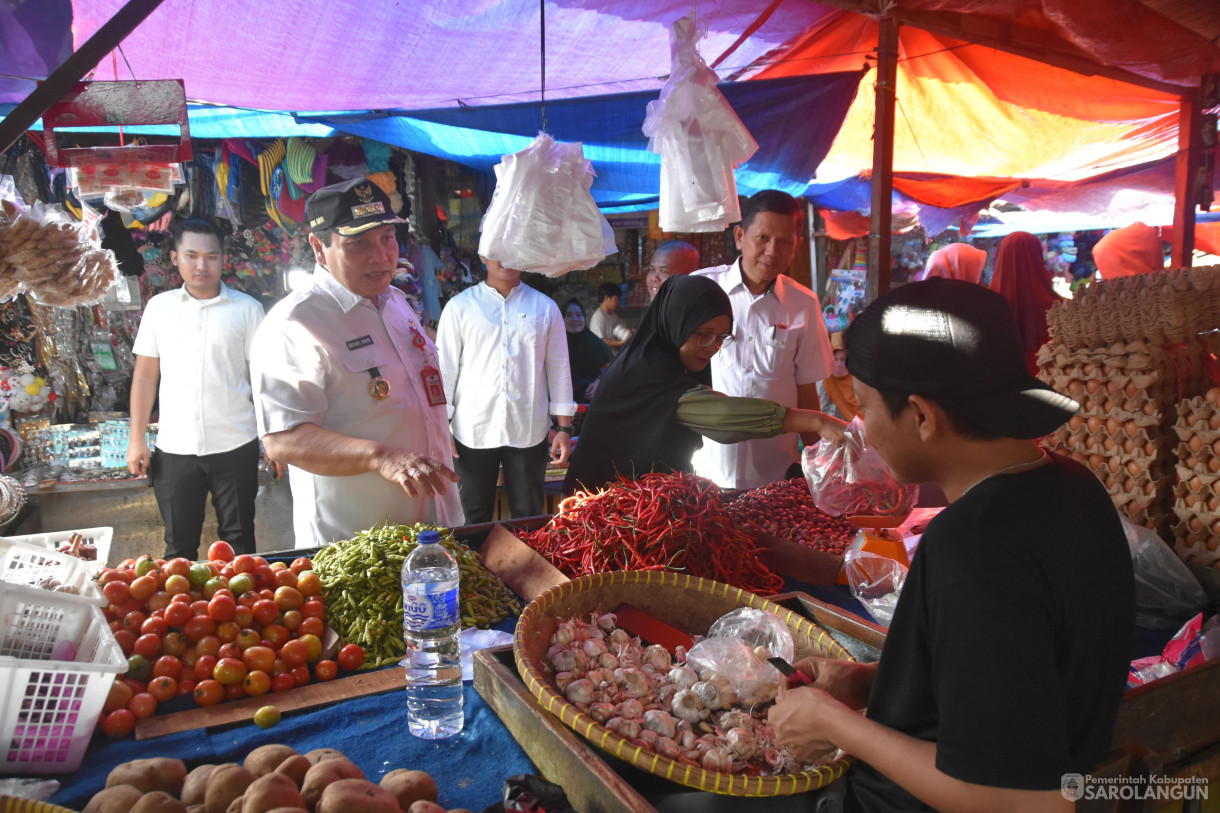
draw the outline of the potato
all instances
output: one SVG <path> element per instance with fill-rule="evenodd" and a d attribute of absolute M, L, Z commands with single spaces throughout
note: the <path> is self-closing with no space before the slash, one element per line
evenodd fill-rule
<path fill-rule="evenodd" d="M 280 744 L 268 744 L 257 748 L 251 751 L 244 760 L 243 766 L 257 777 L 260 777 L 273 772 L 285 759 L 297 755 L 297 751 L 289 746 Z"/>
<path fill-rule="evenodd" d="M 213 764 L 204 764 L 196 767 L 187 774 L 180 793 L 180 800 L 189 807 L 195 805 L 203 804 L 207 780 L 217 766 Z"/>
<path fill-rule="evenodd" d="M 126 813 L 131 810 L 144 794 L 132 785 L 121 784 L 105 788 L 94 795 L 84 809 L 84 813 Z"/>
<path fill-rule="evenodd" d="M 390 792 L 371 782 L 362 779 L 346 778 L 332 782 L 324 790 L 315 808 L 315 813 L 402 813 L 396 800 Z"/>
<path fill-rule="evenodd" d="M 261 813 L 279 807 L 304 807 L 304 801 L 298 788 L 291 778 L 283 774 L 274 772 L 258 778 L 247 788 L 243 796 L 243 804 L 242 813 Z"/>
<path fill-rule="evenodd" d="M 340 758 L 346 759 L 346 756 L 341 752 L 335 749 L 325 748 L 318 748 L 304 754 L 311 764 L 316 764 L 327 759 Z"/>
<path fill-rule="evenodd" d="M 306 807 L 314 809 L 326 787 L 333 782 L 343 779 L 365 779 L 364 774 L 357 766 L 345 757 L 339 758 L 328 758 L 312 766 L 306 774 L 301 790 Z"/>
<path fill-rule="evenodd" d="M 205 794 L 205 802 L 207 813 L 226 813 L 233 800 L 241 796 L 256 777 L 243 767 L 234 764 L 217 766 L 208 779 Z"/>
<path fill-rule="evenodd" d="M 298 790 L 302 785 L 306 774 L 312 765 L 305 756 L 297 754 L 286 759 L 276 768 L 274 772 L 288 776 L 294 783 Z"/>
<path fill-rule="evenodd" d="M 403 769 L 396 769 L 385 775 L 380 781 L 379 785 L 395 796 L 401 809 L 406 810 L 416 801 L 420 800 L 437 801 L 438 795 L 436 783 L 430 775 L 423 771 Z"/>
<path fill-rule="evenodd" d="M 161 790 L 177 798 L 182 788 L 187 773 L 185 765 L 182 760 L 165 758 L 150 758 L 130 761 L 116 766 L 107 777 L 106 787 L 128 784 L 146 793 L 157 790 Z"/>
<path fill-rule="evenodd" d="M 163 791 L 154 791 L 143 795 L 131 809 L 131 813 L 186 813 L 186 805 L 173 796 Z"/>
<path fill-rule="evenodd" d="M 419 800 L 414 803 L 407 809 L 407 813 L 447 813 L 444 807 L 434 802 L 426 800 Z"/>

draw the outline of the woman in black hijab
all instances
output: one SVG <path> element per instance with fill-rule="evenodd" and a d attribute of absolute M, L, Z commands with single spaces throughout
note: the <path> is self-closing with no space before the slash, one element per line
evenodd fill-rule
<path fill-rule="evenodd" d="M 613 350 L 588 329 L 584 310 L 579 301 L 574 298 L 568 301 L 563 310 L 563 315 L 568 347 L 568 353 L 574 399 L 579 403 L 586 403 L 590 400 L 586 393 L 588 389 L 600 376 L 603 370 L 614 358 Z"/>
<path fill-rule="evenodd" d="M 726 293 L 711 279 L 695 276 L 673 276 L 664 281 L 635 334 L 604 374 L 588 409 L 563 488 L 566 495 L 580 488 L 595 490 L 621 477 L 633 478 L 646 472 L 690 471 L 692 453 L 701 445 L 701 435 L 725 444 L 787 432 L 812 432 L 839 443 L 846 424 L 820 412 L 790 408 L 766 400 L 725 396 L 710 389 L 709 361 L 724 343 L 732 340 L 732 309 Z"/>

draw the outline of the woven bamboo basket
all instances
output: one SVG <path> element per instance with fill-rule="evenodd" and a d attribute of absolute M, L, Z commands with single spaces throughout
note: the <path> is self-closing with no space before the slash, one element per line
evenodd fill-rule
<path fill-rule="evenodd" d="M 718 582 L 666 571 L 631 571 L 589 575 L 555 587 L 526 606 L 514 634 L 514 655 L 519 674 L 542 707 L 597 747 L 643 770 L 693 788 L 725 795 L 764 797 L 795 794 L 822 788 L 841 777 L 850 762 L 844 757 L 804 773 L 769 776 L 755 776 L 709 771 L 667 758 L 628 742 L 582 713 L 556 689 L 550 668 L 545 665 L 545 654 L 560 619 L 589 614 L 598 609 L 609 612 L 624 601 L 692 634 L 704 634 L 715 620 L 738 607 L 752 607 L 776 613 L 791 630 L 796 648 L 796 661 L 812 654 L 846 660 L 853 659 L 830 635 L 796 613 L 739 588 Z"/>

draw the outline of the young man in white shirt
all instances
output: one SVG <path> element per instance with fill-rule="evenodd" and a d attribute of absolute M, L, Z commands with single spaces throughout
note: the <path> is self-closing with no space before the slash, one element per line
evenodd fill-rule
<path fill-rule="evenodd" d="M 485 257 L 487 281 L 463 291 L 446 304 L 438 324 L 437 345 L 456 454 L 455 469 L 460 478 L 459 491 L 467 523 L 473 524 L 492 521 L 496 499 L 496 483 L 502 465 L 512 517 L 543 514 L 545 473 L 548 457 L 561 466 L 570 457 L 571 419 L 575 413 L 565 327 L 558 306 L 547 296 L 521 282 L 521 273 Z M 549 428 L 557 430 L 552 442 L 547 441 Z"/>
<path fill-rule="evenodd" d="M 616 351 L 629 341 L 633 332 L 616 312 L 621 304 L 621 289 L 613 283 L 605 283 L 598 288 L 600 300 L 598 307 L 589 319 L 588 327 L 591 332 Z"/>
<path fill-rule="evenodd" d="M 136 358 L 130 399 L 131 429 L 127 457 L 129 472 L 148 475 L 165 525 L 166 558 L 198 559 L 207 493 L 211 492 L 220 538 L 230 543 L 236 552 L 255 553 L 254 519 L 259 453 L 248 365 L 252 338 L 264 314 L 258 301 L 220 282 L 224 262 L 222 234 L 217 226 L 205 220 L 185 220 L 175 227 L 172 258 L 184 282 L 182 288 L 157 295 L 147 303 L 133 347 Z M 155 453 L 151 453 L 144 438 L 154 402 L 159 397 L 159 428 Z"/>
<path fill-rule="evenodd" d="M 694 273 L 714 279 L 729 296 L 732 305 L 735 340 L 714 356 L 711 363 L 713 387 L 726 395 L 759 398 L 798 408 L 816 410 L 821 406 L 816 384 L 831 375 L 834 359 L 817 295 L 785 274 L 803 240 L 804 206 L 790 195 L 777 190 L 766 190 L 753 195 L 744 205 L 742 221 L 732 229 L 741 256 L 732 264 L 702 269 Z M 784 478 L 790 466 L 798 461 L 796 434 L 787 434 L 735 444 L 720 444 L 706 439 L 693 458 L 696 472 L 725 488 L 752 489 Z M 818 442 L 815 436 L 804 439 L 806 443 Z"/>

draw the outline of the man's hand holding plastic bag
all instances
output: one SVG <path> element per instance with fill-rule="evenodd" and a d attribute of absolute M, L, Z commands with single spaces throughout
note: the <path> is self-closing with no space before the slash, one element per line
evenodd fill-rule
<path fill-rule="evenodd" d="M 913 508 L 918 496 L 918 487 L 902 485 L 894 479 L 888 467 L 874 449 L 867 446 L 862 422 L 857 417 L 844 429 L 844 442 L 838 443 L 825 439 L 803 450 L 802 467 L 817 507 L 832 516 L 877 516 L 904 519 Z"/>

